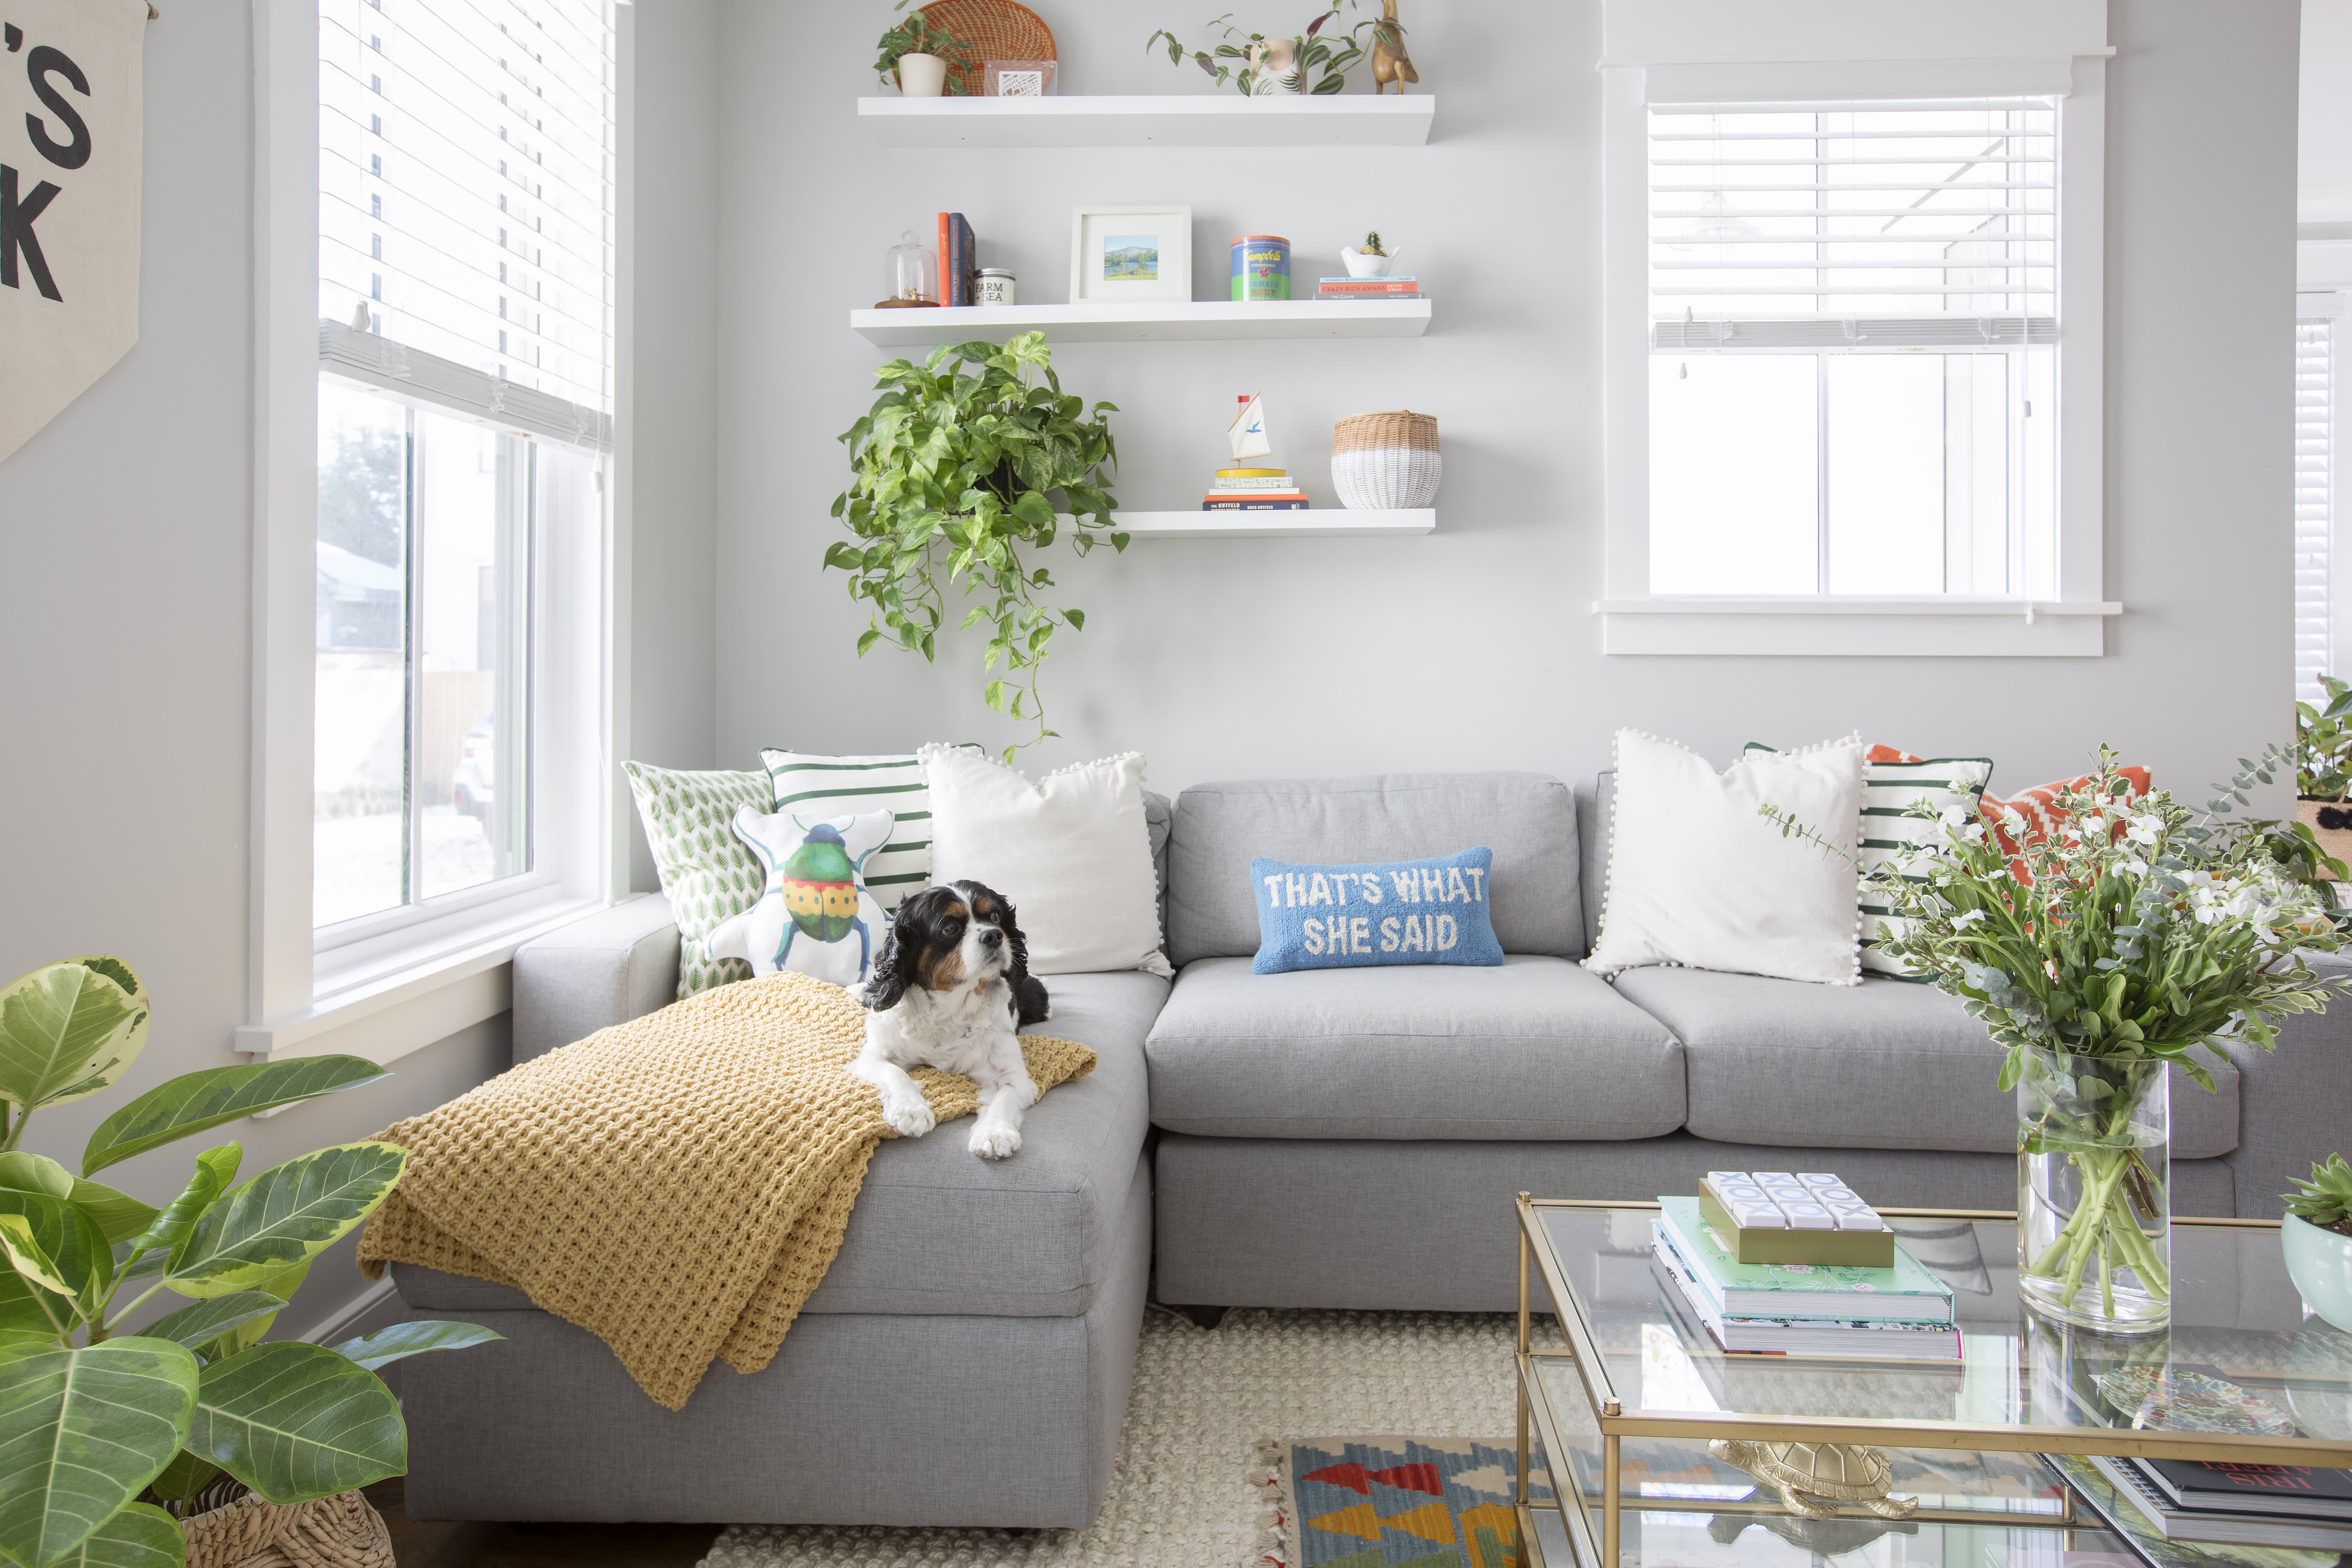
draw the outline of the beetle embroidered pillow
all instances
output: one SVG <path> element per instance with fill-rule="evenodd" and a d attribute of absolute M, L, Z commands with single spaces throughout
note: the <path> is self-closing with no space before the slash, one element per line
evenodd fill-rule
<path fill-rule="evenodd" d="M 1408 861 L 1334 866 L 1295 865 L 1258 857 L 1250 863 L 1262 936 L 1253 973 L 1266 974 L 1309 969 L 1419 964 L 1500 965 L 1505 959 L 1491 925 L 1492 849 L 1480 846 L 1446 857 Z"/>
<path fill-rule="evenodd" d="M 810 820 L 784 811 L 766 816 L 746 805 L 733 818 L 732 830 L 767 869 L 764 891 L 754 906 L 719 924 L 707 941 L 710 958 L 740 957 L 760 976 L 783 971 L 804 973 L 847 988 L 866 980 L 889 921 L 864 883 L 863 868 L 889 840 L 895 815 L 887 810 Z"/>

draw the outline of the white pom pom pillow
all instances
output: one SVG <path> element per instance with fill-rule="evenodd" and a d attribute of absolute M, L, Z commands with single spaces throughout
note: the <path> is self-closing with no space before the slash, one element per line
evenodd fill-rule
<path fill-rule="evenodd" d="M 1839 985 L 1860 984 L 1857 870 L 1852 858 L 1860 837 L 1865 753 L 1858 736 L 1787 752 L 1750 752 L 1720 773 L 1688 748 L 1631 730 L 1617 731 L 1609 869 L 1599 941 L 1584 966 L 1604 975 L 1644 965 L 1672 964 Z M 1759 808 L 1769 804 L 1844 853 L 1784 832 Z"/>

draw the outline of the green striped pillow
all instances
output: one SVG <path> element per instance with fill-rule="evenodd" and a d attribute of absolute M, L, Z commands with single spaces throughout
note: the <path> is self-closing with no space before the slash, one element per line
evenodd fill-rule
<path fill-rule="evenodd" d="M 931 815 L 929 790 L 914 754 L 829 756 L 763 748 L 760 756 L 772 784 L 772 811 L 792 813 L 811 822 L 848 814 L 889 810 L 897 820 L 889 840 L 866 862 L 862 881 L 885 912 L 894 912 L 904 897 L 928 885 L 931 876 Z"/>
<path fill-rule="evenodd" d="M 1939 810 L 1958 805 L 1974 816 L 1994 766 L 1990 758 L 1933 758 L 1906 761 L 1881 760 L 1874 755 L 1865 764 L 1860 870 L 1865 876 L 1890 863 L 1907 875 L 1920 846 L 1940 842 L 1936 823 L 1910 814 L 1914 804 L 1925 800 Z M 1891 908 L 1877 901 L 1867 881 L 1861 889 L 1861 961 L 1865 970 L 1882 977 L 1925 984 L 1928 977 L 1909 970 L 1900 959 L 1880 952 L 1882 923 L 1896 937 L 1904 933 L 1908 923 Z M 1775 750 L 1759 742 L 1749 742 L 1748 750 Z"/>

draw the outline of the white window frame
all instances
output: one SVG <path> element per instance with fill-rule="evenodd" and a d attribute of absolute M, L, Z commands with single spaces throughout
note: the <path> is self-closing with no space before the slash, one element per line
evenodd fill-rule
<path fill-rule="evenodd" d="M 1759 6 L 1748 0 L 1603 0 L 1603 336 L 1605 504 L 1603 597 L 1594 602 L 1607 655 L 2101 656 L 2106 619 L 2123 607 L 2104 598 L 2104 216 L 2105 0 L 1974 0 L 1960 7 L 1893 6 L 1877 0 L 1811 0 L 1805 7 Z M 1650 592 L 1650 313 L 1647 111 L 1655 89 L 1683 101 L 2058 94 L 2058 553 L 2055 596 L 1659 595 Z"/>
<path fill-rule="evenodd" d="M 628 532 L 628 278 L 634 74 L 632 11 L 620 9 L 619 300 L 615 358 L 623 372 L 595 540 L 550 561 L 533 542 L 533 869 L 516 877 L 314 931 L 312 915 L 318 387 L 323 372 L 319 294 L 319 26 L 315 0 L 253 0 L 255 267 L 252 796 L 246 1019 L 231 1044 L 259 1060 L 343 1051 L 386 1062 L 508 1010 L 511 995 L 509 961 L 516 945 L 625 895 L 626 823 L 616 812 L 616 758 L 626 751 L 623 573 Z M 465 405 L 382 382 L 369 389 L 443 412 L 473 413 Z"/>

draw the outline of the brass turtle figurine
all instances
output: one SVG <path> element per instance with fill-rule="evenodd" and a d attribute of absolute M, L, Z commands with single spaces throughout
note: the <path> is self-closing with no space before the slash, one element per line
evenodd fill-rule
<path fill-rule="evenodd" d="M 1853 1503 L 1884 1519 L 1905 1519 L 1916 1510 L 1917 1499 L 1888 1497 L 1893 1474 L 1890 1458 L 1878 1447 L 1858 1445 L 1715 1439 L 1708 1446 L 1711 1456 L 1754 1475 L 1780 1491 L 1785 1509 L 1811 1521 L 1836 1517 L 1839 1503 Z"/>

